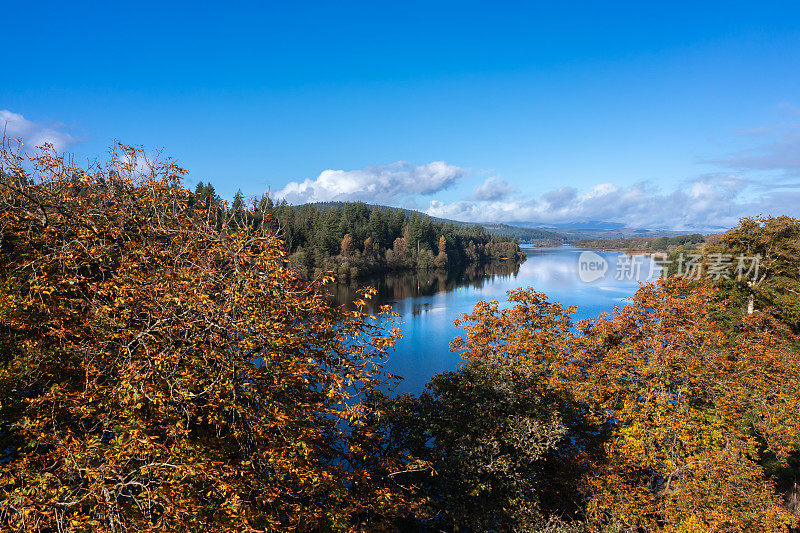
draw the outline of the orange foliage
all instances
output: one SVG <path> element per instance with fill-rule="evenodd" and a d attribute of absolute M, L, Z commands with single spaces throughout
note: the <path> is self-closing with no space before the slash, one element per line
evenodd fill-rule
<path fill-rule="evenodd" d="M 793 521 L 758 462 L 766 453 L 783 460 L 799 447 L 800 357 L 793 347 L 794 336 L 768 312 L 741 316 L 732 333 L 717 322 L 725 306 L 713 285 L 692 286 L 673 278 L 640 288 L 632 304 L 606 315 L 574 325 L 569 318 L 574 309 L 548 303 L 545 296 L 530 289 L 509 292 L 510 308 L 501 309 L 497 302 L 482 303 L 456 323 L 466 328 L 466 336 L 453 342 L 453 349 L 465 351 L 465 358 L 521 358 L 549 373 L 552 386 L 570 393 L 590 408 L 594 421 L 612 429 L 604 458 L 584 480 L 592 524 L 614 525 L 624 530 L 671 531 L 782 531 Z"/>
<path fill-rule="evenodd" d="M 358 400 L 378 385 L 379 370 L 373 362 L 392 346 L 396 333 L 362 312 L 331 308 L 319 289 L 320 282 L 302 283 L 288 263 L 280 241 L 264 226 L 242 227 L 214 205 L 197 205 L 181 183 L 184 171 L 172 162 L 147 162 L 141 149 L 117 145 L 107 166 L 79 170 L 47 147 L 30 160 L 4 144 L 0 158 L 0 450 L 0 529 L 26 531 L 127 531 L 376 530 L 382 517 L 405 505 L 401 496 L 374 476 L 409 466 L 382 456 L 361 421 L 376 414 Z"/>

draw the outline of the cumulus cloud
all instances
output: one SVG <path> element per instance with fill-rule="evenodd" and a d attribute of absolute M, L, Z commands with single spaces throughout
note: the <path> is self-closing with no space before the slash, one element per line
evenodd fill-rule
<path fill-rule="evenodd" d="M 560 188 L 542 195 L 542 200 L 548 204 L 551 208 L 558 209 L 562 208 L 575 200 L 578 194 L 577 189 L 570 187 L 562 187 Z"/>
<path fill-rule="evenodd" d="M 432 216 L 474 222 L 500 222 L 539 225 L 595 221 L 617 222 L 630 227 L 642 228 L 702 231 L 733 227 L 741 217 L 762 214 L 800 216 L 800 119 L 800 107 L 785 102 L 779 106 L 783 119 L 770 124 L 737 130 L 734 145 L 743 147 L 719 157 L 698 162 L 714 165 L 717 172 L 692 178 L 666 190 L 646 181 L 623 187 L 608 182 L 580 190 L 567 186 L 554 189 L 536 197 L 523 196 L 511 190 L 508 184 L 498 178 L 489 178 L 466 199 L 450 203 L 433 200 L 425 211 Z"/>
<path fill-rule="evenodd" d="M 521 223 L 542 225 L 573 222 L 604 221 L 621 223 L 630 227 L 704 231 L 735 226 L 741 217 L 763 214 L 800 216 L 800 120 L 800 107 L 786 103 L 779 106 L 785 118 L 776 123 L 736 131 L 736 145 L 744 147 L 717 158 L 700 161 L 714 166 L 721 172 L 697 177 L 683 182 L 674 190 L 663 190 L 647 182 L 621 187 L 607 182 L 582 190 L 571 187 L 561 187 L 536 197 L 524 197 L 504 191 L 492 177 L 476 189 L 470 198 L 452 203 L 432 201 L 426 211 L 429 215 L 465 221 Z"/>
<path fill-rule="evenodd" d="M 461 168 L 441 161 L 436 161 L 420 166 L 402 161 L 386 165 L 373 166 L 360 170 L 324 170 L 318 177 L 300 182 L 290 182 L 284 188 L 277 192 L 276 196 L 295 204 L 324 201 L 351 201 L 358 200 L 376 203 L 392 202 L 414 195 L 429 195 L 448 188 L 465 175 L 465 171 Z"/>
<path fill-rule="evenodd" d="M 685 183 L 682 189 L 666 192 L 646 183 L 640 183 L 627 187 L 619 187 L 609 183 L 597 185 L 581 193 L 574 188 L 564 187 L 549 192 L 537 198 L 512 198 L 489 201 L 474 201 L 468 200 L 451 203 L 432 201 L 426 212 L 433 216 L 473 222 L 523 222 L 535 224 L 545 224 L 599 220 L 622 223 L 630 227 L 684 230 L 711 230 L 735 225 L 740 217 L 768 213 L 797 215 L 800 210 L 800 192 L 775 191 L 753 197 L 750 193 L 753 183 L 740 177 L 729 175 L 717 175 L 693 179 Z"/>
<path fill-rule="evenodd" d="M 63 130 L 63 126 L 58 124 L 48 125 L 26 119 L 23 115 L 6 110 L 0 110 L 0 129 L 4 129 L 6 137 L 21 139 L 28 148 L 38 147 L 46 143 L 52 144 L 56 151 L 62 152 L 78 141 L 71 135 Z"/>
<path fill-rule="evenodd" d="M 473 198 L 477 200 L 485 200 L 489 201 L 494 200 L 498 200 L 508 196 L 516 189 L 504 180 L 498 177 L 493 176 L 488 178 L 480 185 L 475 188 L 473 194 Z"/>

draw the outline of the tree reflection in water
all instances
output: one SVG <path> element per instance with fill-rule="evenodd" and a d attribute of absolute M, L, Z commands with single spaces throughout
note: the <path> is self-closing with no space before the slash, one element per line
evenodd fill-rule
<path fill-rule="evenodd" d="M 342 305 L 350 307 L 357 294 L 358 289 L 370 286 L 377 289 L 377 293 L 369 304 L 370 311 L 382 305 L 386 305 L 410 297 L 428 296 L 441 292 L 448 292 L 463 287 L 481 288 L 487 283 L 498 277 L 517 277 L 522 262 L 503 261 L 465 267 L 460 269 L 411 271 L 390 273 L 379 276 L 365 278 L 345 283 L 339 282 L 331 284 L 328 289 L 332 297 L 332 303 L 337 306 Z M 413 307 L 414 317 L 424 311 L 423 305 Z"/>

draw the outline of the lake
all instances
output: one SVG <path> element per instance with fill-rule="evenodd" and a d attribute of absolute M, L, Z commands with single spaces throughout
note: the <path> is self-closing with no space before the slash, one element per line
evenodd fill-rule
<path fill-rule="evenodd" d="M 361 280 L 356 284 L 338 284 L 331 287 L 337 304 L 351 303 L 358 286 L 371 285 L 379 291 L 373 302 L 374 306 L 390 304 L 400 316 L 398 322 L 402 335 L 384 369 L 403 378 L 396 392 L 420 393 L 433 374 L 455 369 L 464 361 L 458 354 L 449 351 L 449 342 L 463 331 L 452 324 L 460 314 L 469 313 L 480 300 L 505 300 L 507 290 L 530 286 L 565 306 L 576 305 L 577 309 L 574 319 L 593 317 L 625 304 L 642 283 L 658 276 L 659 268 L 649 257 L 606 252 L 595 252 L 573 247 L 564 246 L 549 248 L 522 247 L 528 259 L 520 264 L 489 265 L 448 273 L 430 271 L 396 274 Z"/>

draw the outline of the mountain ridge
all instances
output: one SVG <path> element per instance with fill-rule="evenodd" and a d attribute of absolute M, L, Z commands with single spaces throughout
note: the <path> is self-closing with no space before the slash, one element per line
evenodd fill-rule
<path fill-rule="evenodd" d="M 539 244 L 545 243 L 562 244 L 572 244 L 581 239 L 614 239 L 636 237 L 656 238 L 664 236 L 669 237 L 686 234 L 688 231 L 682 231 L 659 229 L 631 228 L 623 223 L 597 220 L 565 222 L 548 224 L 538 222 L 467 222 L 432 216 L 418 210 L 357 201 L 369 206 L 395 211 L 402 211 L 409 217 L 416 213 L 421 217 L 428 217 L 437 222 L 450 223 L 460 226 L 479 226 L 493 235 L 508 237 L 515 237 L 521 242 Z M 346 204 L 350 202 L 333 201 L 335 202 L 311 202 L 304 205 L 310 205 L 316 208 L 325 209 Z"/>

